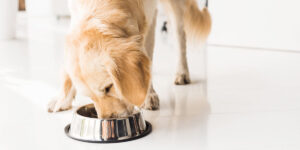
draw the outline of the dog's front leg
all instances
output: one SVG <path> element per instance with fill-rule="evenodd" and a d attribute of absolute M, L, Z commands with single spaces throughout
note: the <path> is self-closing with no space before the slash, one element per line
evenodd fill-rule
<path fill-rule="evenodd" d="M 152 60 L 154 47 L 155 41 L 155 32 L 156 20 L 157 12 L 155 12 L 155 14 L 153 18 L 152 22 L 149 28 L 148 32 L 146 36 L 145 43 L 145 47 L 146 53 L 152 62 Z M 159 100 L 158 96 L 153 87 L 152 82 L 151 84 L 148 95 L 144 103 L 143 108 L 146 109 L 151 110 L 155 110 L 159 109 Z"/>
<path fill-rule="evenodd" d="M 59 95 L 53 99 L 53 100 L 49 102 L 48 107 L 48 112 L 54 112 L 68 110 L 72 108 L 72 102 L 76 94 L 76 91 L 74 85 L 73 85 L 71 80 L 68 74 L 65 73 L 64 75 L 62 88 L 60 91 Z"/>

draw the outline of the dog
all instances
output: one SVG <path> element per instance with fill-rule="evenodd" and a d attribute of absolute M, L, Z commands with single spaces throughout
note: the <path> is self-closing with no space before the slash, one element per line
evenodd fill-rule
<path fill-rule="evenodd" d="M 151 83 L 151 63 L 153 55 L 154 41 L 157 11 L 157 3 L 160 3 L 166 11 L 169 19 L 168 23 L 174 32 L 175 39 L 179 61 L 176 75 L 175 84 L 181 85 L 190 83 L 189 70 L 188 70 L 186 54 L 186 39 L 191 39 L 200 41 L 204 41 L 210 33 L 211 27 L 211 19 L 210 14 L 207 8 L 199 9 L 195 0 L 89 0 L 69 0 L 69 7 L 71 14 L 71 24 L 70 31 L 66 37 L 64 73 L 64 77 L 60 94 L 48 104 L 48 112 L 55 112 L 71 109 L 73 100 L 76 94 L 79 93 L 88 97 L 93 101 L 98 117 L 103 118 L 122 117 L 132 114 L 135 106 L 142 107 L 146 109 L 153 110 L 159 109 L 159 99 Z"/>

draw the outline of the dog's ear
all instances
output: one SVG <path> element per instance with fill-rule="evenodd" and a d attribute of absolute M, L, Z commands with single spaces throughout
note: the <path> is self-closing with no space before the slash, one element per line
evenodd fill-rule
<path fill-rule="evenodd" d="M 108 71 L 112 78 L 115 87 L 117 92 L 122 98 L 128 102 L 137 106 L 141 106 L 143 104 L 148 92 L 151 77 L 150 72 L 150 59 L 140 50 L 136 48 L 140 47 L 134 43 L 127 42 L 125 45 L 119 44 L 120 50 L 115 51 L 110 54 L 111 58 L 110 64 L 108 68 Z"/>

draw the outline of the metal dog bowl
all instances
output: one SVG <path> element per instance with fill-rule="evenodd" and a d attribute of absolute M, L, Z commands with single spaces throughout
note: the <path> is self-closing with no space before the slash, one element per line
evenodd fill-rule
<path fill-rule="evenodd" d="M 97 118 L 97 114 L 93 104 L 89 104 L 81 107 L 77 109 L 74 115 L 71 123 L 65 127 L 65 132 L 67 136 L 73 139 L 86 142 L 99 143 L 114 143 L 127 141 L 137 139 L 143 137 L 147 135 L 151 132 L 152 128 L 151 124 L 143 119 L 142 114 L 139 112 L 125 118 L 121 118 L 99 119 Z"/>

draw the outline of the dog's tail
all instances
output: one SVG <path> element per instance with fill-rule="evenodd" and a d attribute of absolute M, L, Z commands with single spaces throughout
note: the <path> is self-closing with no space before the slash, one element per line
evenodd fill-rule
<path fill-rule="evenodd" d="M 202 42 L 206 40 L 211 30 L 211 17 L 209 12 L 207 8 L 208 4 L 208 0 L 206 0 L 206 6 L 201 10 L 199 9 L 196 1 L 194 0 L 187 0 L 186 2 L 184 14 L 184 28 L 188 39 L 194 41 L 200 41 Z"/>

